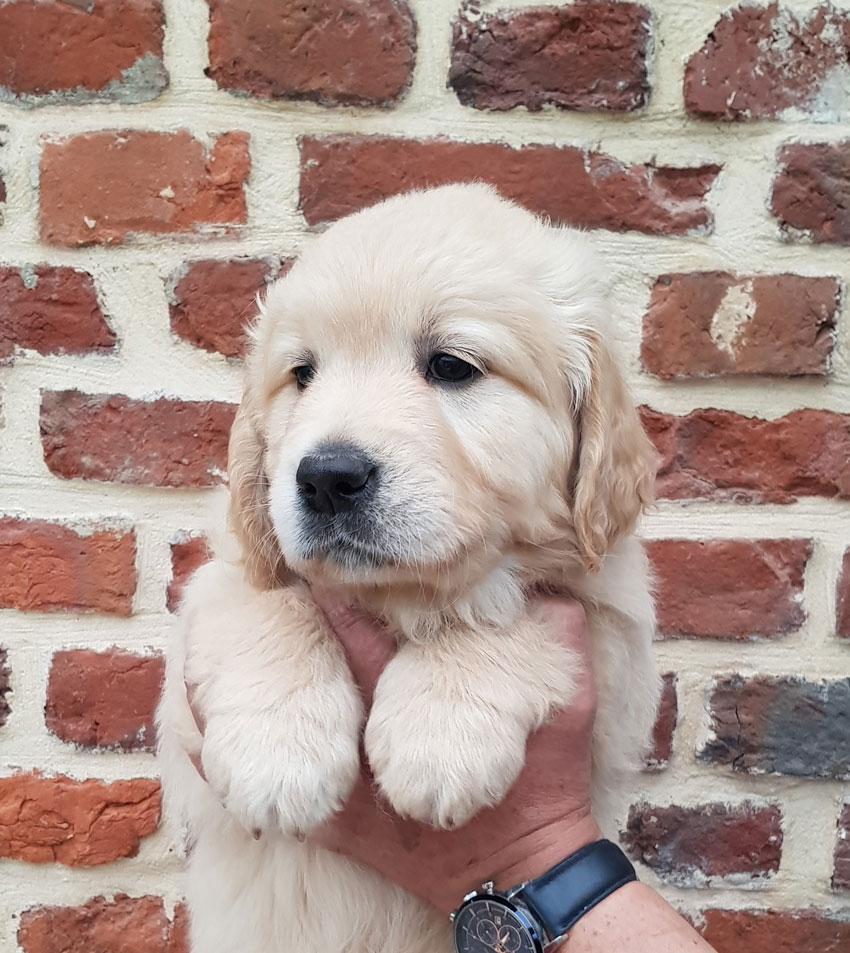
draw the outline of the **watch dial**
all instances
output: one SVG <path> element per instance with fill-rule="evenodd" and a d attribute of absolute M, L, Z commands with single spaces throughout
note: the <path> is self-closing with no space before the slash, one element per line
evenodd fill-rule
<path fill-rule="evenodd" d="M 457 950 L 461 953 L 537 953 L 538 948 L 529 930 L 514 912 L 504 904 L 496 900 L 482 899 L 472 901 L 459 910 L 454 923 L 454 932 Z"/>

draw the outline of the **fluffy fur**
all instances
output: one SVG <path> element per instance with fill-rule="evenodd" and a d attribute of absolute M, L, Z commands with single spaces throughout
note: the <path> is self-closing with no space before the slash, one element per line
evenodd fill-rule
<path fill-rule="evenodd" d="M 196 574 L 187 590 L 168 660 L 166 688 L 159 713 L 161 763 L 168 811 L 184 825 L 191 843 L 187 885 L 194 953 L 446 953 L 450 933 L 445 918 L 371 872 L 298 839 L 342 805 L 358 769 L 358 740 L 365 729 L 365 750 L 382 790 L 399 812 L 438 825 L 455 826 L 503 796 L 522 766 L 526 737 L 570 697 L 574 661 L 558 639 L 526 614 L 526 595 L 533 585 L 573 594 L 587 607 L 599 704 L 594 743 L 594 807 L 603 824 L 610 821 L 617 789 L 641 757 L 653 723 L 658 687 L 651 647 L 654 622 L 645 557 L 632 532 L 651 494 L 655 460 L 612 354 L 609 305 L 585 236 L 549 226 L 480 185 L 448 187 L 401 196 L 342 220 L 317 239 L 262 304 L 247 365 L 247 386 L 231 439 L 229 537 L 216 559 Z M 339 441 L 366 450 L 382 469 L 366 523 L 315 528 L 299 496 L 294 475 L 302 457 L 318 446 Z M 401 645 L 379 682 L 368 722 L 338 644 L 310 599 L 304 580 L 336 589 L 386 620 Z M 429 379 L 426 368 L 434 352 L 452 353 L 480 368 L 478 379 L 457 387 Z M 184 670 L 207 725 L 202 739 L 185 699 Z M 315 378 L 301 391 L 292 370 L 309 362 Z M 209 783 L 201 781 L 186 753 L 199 754 Z"/>

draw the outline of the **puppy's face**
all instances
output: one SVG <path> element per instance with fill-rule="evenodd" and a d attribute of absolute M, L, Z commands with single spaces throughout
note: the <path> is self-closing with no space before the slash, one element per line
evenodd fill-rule
<path fill-rule="evenodd" d="M 248 370 L 252 425 L 261 443 L 262 491 L 245 505 L 265 508 L 278 557 L 300 574 L 348 583 L 436 582 L 441 576 L 475 581 L 517 545 L 547 542 L 572 519 L 577 503 L 577 466 L 582 436 L 581 408 L 591 399 L 601 303 L 582 244 L 571 235 L 545 228 L 530 215 L 479 187 L 453 187 L 396 199 L 332 226 L 268 295 Z M 572 287 L 553 294 L 554 269 L 574 275 Z M 555 264 L 552 245 L 574 260 Z M 244 445 L 236 435 L 232 452 L 238 455 Z M 274 549 L 266 538 L 266 559 Z"/>

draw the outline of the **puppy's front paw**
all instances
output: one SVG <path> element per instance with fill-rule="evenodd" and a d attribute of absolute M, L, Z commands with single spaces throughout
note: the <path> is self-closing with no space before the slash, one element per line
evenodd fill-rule
<path fill-rule="evenodd" d="M 227 810 L 250 832 L 263 832 L 276 827 L 297 837 L 316 826 L 340 809 L 350 792 L 359 770 L 358 735 L 363 713 L 355 689 L 336 685 L 334 692 L 296 691 L 283 703 L 263 712 L 213 716 L 206 724 L 201 760 L 208 782 Z"/>
<path fill-rule="evenodd" d="M 483 808 L 499 802 L 517 777 L 524 763 L 526 730 L 517 720 L 504 717 L 488 707 L 476 706 L 473 702 L 408 696 L 382 700 L 373 707 L 365 732 L 365 749 L 374 774 L 384 794 L 398 813 L 437 827 L 450 828 L 463 825 Z"/>

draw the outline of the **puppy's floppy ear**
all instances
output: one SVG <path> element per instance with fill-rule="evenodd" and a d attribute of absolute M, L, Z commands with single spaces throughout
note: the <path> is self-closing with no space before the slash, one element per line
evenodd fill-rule
<path fill-rule="evenodd" d="M 261 431 L 256 399 L 249 382 L 239 406 L 230 435 L 228 468 L 230 495 L 228 519 L 232 531 L 241 545 L 243 562 L 249 581 L 259 589 L 274 588 L 284 580 L 286 569 L 269 513 L 268 480 L 265 469 L 265 447 Z"/>
<path fill-rule="evenodd" d="M 643 429 L 623 378 L 611 353 L 597 333 L 589 332 L 590 384 L 579 411 L 579 444 L 572 488 L 574 525 L 583 559 L 589 571 L 597 571 L 605 554 L 618 538 L 632 531 L 639 515 L 652 502 L 657 460 L 655 449 Z"/>

